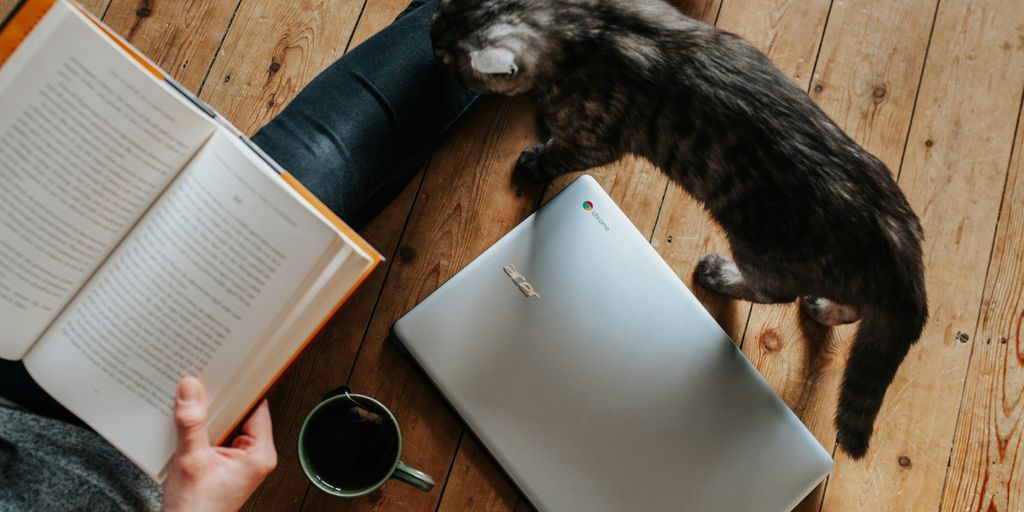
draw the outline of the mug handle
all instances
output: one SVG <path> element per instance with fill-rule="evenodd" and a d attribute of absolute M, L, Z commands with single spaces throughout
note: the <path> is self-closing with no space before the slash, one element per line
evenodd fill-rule
<path fill-rule="evenodd" d="M 399 461 L 392 476 L 391 477 L 411 485 L 423 491 L 428 492 L 435 486 L 434 480 L 427 474 L 421 471 L 411 467 Z"/>

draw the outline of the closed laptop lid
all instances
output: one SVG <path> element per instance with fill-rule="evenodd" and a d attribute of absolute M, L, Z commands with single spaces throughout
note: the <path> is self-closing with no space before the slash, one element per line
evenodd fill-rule
<path fill-rule="evenodd" d="M 761 377 L 738 348 L 592 177 L 582 176 L 396 323 L 395 335 L 535 506 L 551 511 L 679 511 L 789 511 L 832 469 L 831 457 Z"/>

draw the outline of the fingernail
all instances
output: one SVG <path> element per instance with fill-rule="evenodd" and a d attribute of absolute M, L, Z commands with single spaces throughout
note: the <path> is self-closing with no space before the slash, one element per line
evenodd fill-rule
<path fill-rule="evenodd" d="M 182 402 L 192 402 L 198 399 L 199 391 L 199 382 L 193 377 L 186 377 L 180 383 L 178 391 L 178 399 Z"/>

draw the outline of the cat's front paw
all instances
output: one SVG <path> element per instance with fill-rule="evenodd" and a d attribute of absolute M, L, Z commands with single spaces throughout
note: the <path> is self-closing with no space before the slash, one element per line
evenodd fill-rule
<path fill-rule="evenodd" d="M 520 154 L 514 169 L 514 174 L 518 177 L 532 183 L 544 183 L 549 179 L 543 171 L 540 160 L 544 149 L 544 144 L 537 143 L 527 148 Z"/>

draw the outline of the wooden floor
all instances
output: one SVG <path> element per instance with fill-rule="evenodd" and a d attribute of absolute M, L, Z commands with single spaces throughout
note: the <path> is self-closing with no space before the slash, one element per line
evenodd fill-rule
<path fill-rule="evenodd" d="M 888 163 L 924 223 L 931 316 L 921 342 L 912 350 L 887 397 L 868 457 L 856 462 L 837 452 L 833 474 L 796 509 L 802 511 L 1023 511 L 1024 505 L 1024 136 L 1020 116 L 1024 83 L 1024 4 L 1014 0 L 682 0 L 685 12 L 750 39 L 859 142 Z M 343 310 L 270 396 L 281 465 L 249 502 L 250 510 L 531 510 L 529 506 L 429 384 L 386 341 L 390 324 L 519 222 L 569 179 L 543 189 L 515 190 L 508 179 L 518 152 L 536 139 L 529 105 L 523 100 L 489 100 L 454 140 L 446 145 L 395 202 L 364 233 L 389 259 Z M 323 67 L 385 26 L 408 0 L 87 0 L 89 8 L 245 131 L 251 133 L 274 116 Z M 394 482 L 368 498 L 343 502 L 307 486 L 295 455 L 297 427 L 322 394 L 344 383 L 393 407 L 406 435 L 403 459 L 437 477 L 438 486 L 428 494 Z M 833 410 L 851 329 L 826 330 L 799 322 L 795 306 L 763 306 L 724 300 L 698 291 L 708 308 L 827 449 L 834 451 Z M 720 233 L 692 200 L 647 164 L 629 159 L 593 173 L 688 285 L 697 259 L 702 253 L 727 250 Z M 6 13 L 14 0 L 0 0 L 0 14 Z"/>

